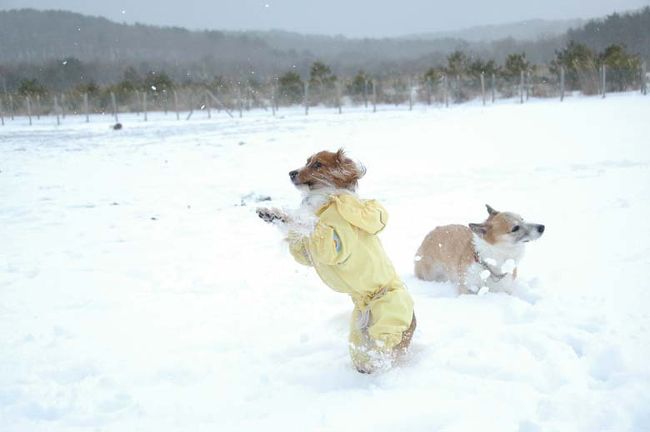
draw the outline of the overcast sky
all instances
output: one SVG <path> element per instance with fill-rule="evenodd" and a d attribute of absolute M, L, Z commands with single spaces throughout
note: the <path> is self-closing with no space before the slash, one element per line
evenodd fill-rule
<path fill-rule="evenodd" d="M 414 33 L 454 30 L 477 25 L 507 23 L 535 18 L 552 19 L 586 18 L 602 16 L 613 12 L 634 9 L 650 4 L 650 0 L 547 0 L 543 1 L 505 0 L 484 1 L 480 0 L 395 0 L 391 1 L 375 0 L 323 0 L 319 1 L 297 0 L 0 0 L 0 9 L 7 9 L 31 7 L 41 9 L 64 9 L 92 15 L 100 15 L 119 22 L 137 22 L 161 25 L 173 25 L 197 29 L 248 30 L 281 29 L 305 33 L 338 34 L 353 37 L 374 36 L 393 36 Z"/>

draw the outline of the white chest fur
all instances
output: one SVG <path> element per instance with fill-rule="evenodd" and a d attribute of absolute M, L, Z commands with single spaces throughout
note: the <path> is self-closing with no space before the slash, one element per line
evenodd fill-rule
<path fill-rule="evenodd" d="M 474 263 L 467 269 L 466 280 L 467 288 L 473 292 L 498 291 L 512 292 L 514 281 L 513 273 L 524 254 L 524 244 L 509 244 L 505 243 L 491 244 L 485 241 L 474 233 L 473 238 L 474 249 L 481 263 Z"/>

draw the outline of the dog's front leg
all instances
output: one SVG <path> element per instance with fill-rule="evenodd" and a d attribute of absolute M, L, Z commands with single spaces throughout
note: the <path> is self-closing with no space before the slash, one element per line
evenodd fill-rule
<path fill-rule="evenodd" d="M 287 223 L 291 220 L 288 215 L 282 211 L 276 208 L 265 208 L 261 207 L 256 209 L 257 215 L 263 220 L 268 223 L 272 223 L 278 221 L 278 222 Z"/>

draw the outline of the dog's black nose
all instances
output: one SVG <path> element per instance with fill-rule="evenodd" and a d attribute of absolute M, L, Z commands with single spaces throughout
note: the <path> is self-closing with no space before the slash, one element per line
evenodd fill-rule
<path fill-rule="evenodd" d="M 537 230 L 539 233 L 540 234 L 544 233 L 545 229 L 545 226 L 543 225 L 538 225 L 537 228 Z"/>
<path fill-rule="evenodd" d="M 295 178 L 298 174 L 298 170 L 294 170 L 290 172 L 289 175 L 291 179 L 291 180 L 295 179 Z"/>

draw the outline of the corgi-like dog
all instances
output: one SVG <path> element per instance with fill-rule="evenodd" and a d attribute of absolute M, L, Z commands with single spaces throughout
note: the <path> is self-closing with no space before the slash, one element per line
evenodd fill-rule
<path fill-rule="evenodd" d="M 524 254 L 525 244 L 541 237 L 545 230 L 545 225 L 525 222 L 521 216 L 510 212 L 499 212 L 487 204 L 488 218 L 482 223 L 471 223 L 467 226 L 461 225 L 449 225 L 437 227 L 427 235 L 416 252 L 414 270 L 417 277 L 422 280 L 443 282 L 450 281 L 457 285 L 460 294 L 482 294 L 488 291 L 512 293 L 517 275 L 517 267 Z"/>

